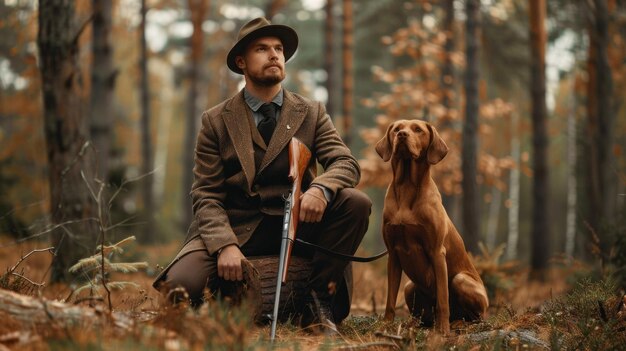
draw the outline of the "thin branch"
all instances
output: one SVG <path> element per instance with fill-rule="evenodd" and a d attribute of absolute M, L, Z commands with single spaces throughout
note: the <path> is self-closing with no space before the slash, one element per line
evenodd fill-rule
<path fill-rule="evenodd" d="M 156 169 L 152 171 L 134 178 L 128 180 L 124 180 L 120 185 L 116 191 L 111 197 L 111 198 L 108 203 L 110 207 L 112 203 L 119 193 L 124 187 L 126 185 L 133 182 L 138 181 L 146 177 L 155 173 Z"/>
<path fill-rule="evenodd" d="M 84 174 L 83 170 L 81 170 L 80 173 L 81 177 L 83 180 L 91 195 L 93 199 L 93 200 L 97 202 L 97 198 L 91 186 L 87 180 Z"/>
<path fill-rule="evenodd" d="M 104 246 L 105 246 L 106 232 L 105 228 L 102 202 L 102 198 L 104 186 L 103 182 L 100 183 L 100 187 L 97 195 L 95 195 L 84 176 L 83 172 L 81 170 L 81 175 L 85 181 L 98 207 L 98 226 L 100 230 L 100 264 L 101 282 L 106 292 L 108 301 L 109 313 L 112 313 L 112 308 L 111 293 L 107 285 L 105 257 Z"/>
<path fill-rule="evenodd" d="M 109 231 L 118 227 L 124 226 L 126 225 L 130 226 L 140 224 L 145 222 L 137 222 L 127 223 L 130 222 L 132 220 L 137 218 L 139 216 L 132 216 L 113 225 L 104 229 L 107 231 Z"/>
<path fill-rule="evenodd" d="M 52 254 L 54 254 L 53 249 L 54 251 L 54 247 L 47 247 L 49 248 L 41 249 L 35 249 L 31 251 L 27 254 L 21 257 L 15 265 L 8 270 L 8 272 L 13 273 L 22 262 L 30 256 L 35 253 L 48 251 Z"/>
<path fill-rule="evenodd" d="M 102 297 L 98 296 L 89 296 L 81 298 L 80 298 L 73 302 L 76 304 L 76 305 L 86 301 L 93 302 L 91 301 L 103 302 L 104 299 Z"/>
<path fill-rule="evenodd" d="M 336 350 L 362 350 L 366 349 L 382 347 L 386 347 L 394 349 L 400 349 L 400 348 L 397 344 L 389 342 L 370 342 L 368 343 L 361 344 L 355 345 L 349 345 L 336 348 Z"/>
<path fill-rule="evenodd" d="M 27 209 L 31 207 L 39 206 L 44 202 L 42 199 L 41 201 L 33 202 L 32 203 L 17 207 L 13 207 L 8 211 L 0 216 L 0 220 L 1 220 L 17 212 L 18 210 Z"/>
<path fill-rule="evenodd" d="M 131 235 L 131 236 L 125 238 L 121 240 L 116 243 L 109 245 L 104 246 L 100 246 L 100 249 L 103 249 L 107 251 L 107 252 L 111 250 L 112 249 L 118 248 L 118 247 L 126 244 L 132 241 L 134 241 L 136 240 L 135 236 Z M 124 249 L 119 249 L 122 250 Z"/>
<path fill-rule="evenodd" d="M 72 166 L 77 163 L 78 159 L 83 157 L 82 156 L 84 155 L 85 151 L 91 144 L 89 140 L 87 140 L 82 146 L 80 151 L 78 153 L 66 167 L 62 170 L 61 175 L 63 177 L 69 172 Z"/>
<path fill-rule="evenodd" d="M 101 249 L 101 257 L 102 261 L 101 268 L 101 274 L 102 284 L 104 288 L 107 293 L 108 303 L 109 309 L 109 313 L 112 313 L 111 293 L 106 283 L 105 268 L 104 259 L 105 259 L 104 255 L 104 251 L 105 250 Z M 104 231 L 102 231 L 102 244 L 104 247 Z"/>
<path fill-rule="evenodd" d="M 21 274 L 15 272 L 11 272 L 12 275 L 16 276 L 25 280 L 29 283 L 34 286 L 36 286 L 39 288 L 41 288 L 45 286 L 45 283 L 37 283 L 31 280 L 25 276 Z"/>
<path fill-rule="evenodd" d="M 90 23 L 94 20 L 95 16 L 95 12 L 92 12 L 92 13 L 79 28 L 75 36 L 72 41 L 73 45 L 77 45 L 81 34 L 82 34 Z"/>
<path fill-rule="evenodd" d="M 0 248 L 5 248 L 11 246 L 13 246 L 31 239 L 48 234 L 60 228 L 64 229 L 64 226 L 83 222 L 93 220 L 98 220 L 91 216 L 90 218 L 86 218 L 68 221 L 61 223 L 55 225 L 43 231 L 14 241 L 10 243 L 4 245 L 0 245 Z"/>
<path fill-rule="evenodd" d="M 375 336 L 380 337 L 388 338 L 394 340 L 401 341 L 405 341 L 405 338 L 399 335 L 395 335 L 386 333 L 380 331 L 376 331 L 374 334 Z"/>

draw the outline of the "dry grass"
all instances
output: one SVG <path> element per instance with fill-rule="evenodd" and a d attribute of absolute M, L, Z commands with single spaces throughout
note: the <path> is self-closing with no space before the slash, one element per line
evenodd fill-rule
<path fill-rule="evenodd" d="M 206 304 L 198 311 L 167 306 L 151 285 L 158 264 L 162 266 L 177 252 L 178 244 L 128 249 L 129 261 L 146 260 L 149 264 L 148 272 L 114 275 L 110 279 L 136 282 L 140 288 L 112 292 L 112 302 L 116 313 L 128 321 L 128 327 L 121 329 L 108 324 L 98 328 L 87 325 L 58 327 L 51 323 L 49 328 L 33 328 L 18 321 L 4 312 L 0 312 L 0 349 L 65 350 L 93 349 L 102 350 L 313 350 L 429 350 L 452 349 L 456 350 L 505 349 L 544 349 L 581 344 L 581 349 L 590 349 L 588 341 L 607 340 L 606 336 L 613 331 L 619 333 L 623 325 L 615 321 L 620 311 L 614 308 L 619 303 L 616 291 L 596 289 L 593 298 L 579 291 L 575 298 L 566 294 L 571 288 L 567 281 L 572 272 L 565 269 L 553 270 L 546 283 L 528 282 L 526 273 L 516 264 L 503 265 L 493 264 L 493 258 L 477 259 L 477 265 L 483 274 L 497 275 L 495 293 L 491 300 L 489 315 L 484 322 L 476 324 L 454 323 L 451 337 L 444 338 L 429 329 L 419 327 L 418 321 L 409 318 L 402 295 L 398 299 L 399 303 L 396 321 L 387 324 L 379 318 L 384 309 L 386 294 L 386 259 L 366 264 L 354 263 L 354 276 L 355 288 L 351 315 L 340 327 L 341 337 L 332 339 L 311 335 L 289 324 L 279 326 L 275 345 L 268 342 L 269 326 L 256 326 L 250 319 L 249 307 L 231 308 L 216 301 Z M 44 282 L 51 259 L 49 253 L 37 253 L 24 260 L 18 269 L 21 274 L 36 282 Z M 8 247 L 0 245 L 0 272 L 4 273 L 30 251 L 46 247 L 45 243 L 27 242 Z M 67 285 L 54 285 L 38 289 L 41 296 L 47 299 L 65 299 L 71 290 Z M 607 307 L 605 320 L 598 317 L 597 306 L 600 299 Z M 582 306 L 588 306 L 584 315 L 577 315 L 567 309 L 568 305 L 577 306 L 577 310 L 582 311 Z M 103 311 L 107 309 L 104 302 L 85 301 L 82 305 L 90 304 Z M 577 322 L 595 320 L 591 330 L 581 327 Z M 559 321 L 558 317 L 568 312 L 568 321 Z M 597 342 L 593 345 L 611 345 Z"/>

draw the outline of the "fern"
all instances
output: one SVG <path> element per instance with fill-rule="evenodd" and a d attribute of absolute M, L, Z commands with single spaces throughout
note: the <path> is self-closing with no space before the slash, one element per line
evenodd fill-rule
<path fill-rule="evenodd" d="M 505 251 L 505 244 L 500 245 L 490 250 L 480 241 L 479 246 L 481 253 L 477 256 L 470 256 L 484 283 L 490 299 L 494 299 L 498 295 L 509 291 L 514 287 L 513 277 L 517 274 L 519 274 L 520 268 L 519 262 L 514 261 L 500 262 Z"/>
<path fill-rule="evenodd" d="M 113 255 L 125 252 L 121 246 L 136 240 L 134 236 L 130 236 L 114 244 L 106 246 L 99 245 L 96 249 L 96 254 L 82 259 L 68 269 L 70 273 L 80 273 L 87 278 L 87 282 L 74 290 L 72 295 L 77 296 L 84 291 L 89 291 L 92 298 L 103 298 L 102 294 L 104 289 L 109 301 L 109 306 L 111 310 L 110 298 L 109 294 L 111 290 L 119 290 L 129 286 L 140 288 L 135 282 L 117 281 L 112 281 L 107 278 L 113 272 L 124 273 L 133 273 L 148 267 L 147 262 L 112 262 Z"/>

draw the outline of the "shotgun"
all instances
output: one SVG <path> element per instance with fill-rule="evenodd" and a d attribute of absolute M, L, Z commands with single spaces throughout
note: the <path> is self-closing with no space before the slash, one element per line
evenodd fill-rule
<path fill-rule="evenodd" d="M 280 292 L 283 284 L 286 282 L 291 253 L 295 238 L 297 228 L 300 209 L 301 183 L 311 157 L 311 153 L 307 147 L 300 141 L 296 138 L 292 138 L 289 145 L 289 179 L 292 184 L 291 190 L 285 202 L 285 206 L 279 262 L 272 319 L 270 339 L 273 342 L 275 338 L 280 298 Z"/>

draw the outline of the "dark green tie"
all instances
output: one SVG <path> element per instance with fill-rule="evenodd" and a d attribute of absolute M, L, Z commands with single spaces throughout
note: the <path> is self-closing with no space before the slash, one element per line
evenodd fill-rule
<path fill-rule="evenodd" d="M 258 110 L 264 117 L 259 123 L 257 127 L 259 132 L 265 141 L 266 145 L 269 145 L 270 140 L 273 134 L 274 130 L 276 126 L 276 106 L 272 103 L 266 103 L 261 106 Z"/>

